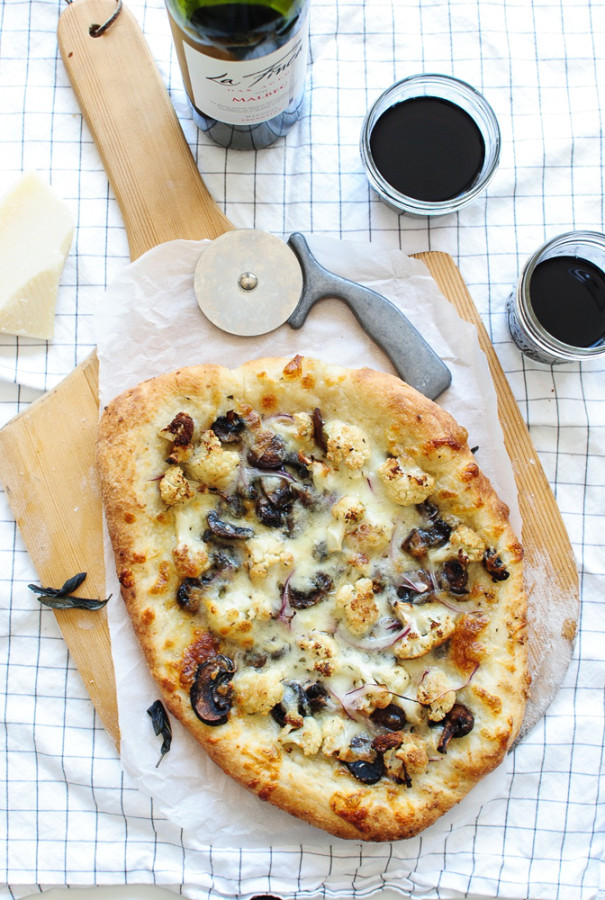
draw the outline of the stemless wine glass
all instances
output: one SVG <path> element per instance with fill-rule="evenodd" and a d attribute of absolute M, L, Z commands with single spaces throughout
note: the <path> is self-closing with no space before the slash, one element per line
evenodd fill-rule
<path fill-rule="evenodd" d="M 370 185 L 382 200 L 398 212 L 419 216 L 436 216 L 456 212 L 474 200 L 485 189 L 495 173 L 499 162 L 501 141 L 499 125 L 494 112 L 483 96 L 467 83 L 453 77 L 433 74 L 422 74 L 409 77 L 397 82 L 380 95 L 366 115 L 361 132 L 360 151 Z M 431 200 L 421 199 L 403 192 L 388 180 L 378 166 L 372 150 L 372 135 L 377 124 L 383 115 L 400 104 L 419 98 L 426 98 L 445 102 L 458 108 L 472 120 L 484 144 L 484 152 L 474 179 L 456 195 L 442 199 Z"/>
<path fill-rule="evenodd" d="M 548 365 L 576 361 L 584 361 L 605 356 L 605 234 L 589 231 L 571 231 L 555 237 L 538 248 L 526 262 L 517 285 L 508 298 L 507 309 L 509 329 L 514 342 L 527 357 Z M 540 298 L 542 306 L 538 308 L 536 291 L 532 297 L 532 280 L 539 265 L 554 260 L 563 263 L 565 278 L 561 278 L 561 269 L 556 273 L 551 295 Z M 570 341 L 575 335 L 583 332 L 582 345 Z M 566 283 L 574 286 L 573 292 L 566 293 Z M 552 322 L 556 323 L 558 336 L 552 333 Z M 584 297 L 585 303 L 579 305 L 577 296 Z M 562 335 L 569 337 L 570 343 L 562 339 Z M 583 314 L 585 321 L 577 321 Z"/>

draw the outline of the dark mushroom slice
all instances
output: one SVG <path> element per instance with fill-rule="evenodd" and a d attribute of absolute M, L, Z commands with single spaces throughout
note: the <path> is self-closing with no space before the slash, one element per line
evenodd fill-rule
<path fill-rule="evenodd" d="M 292 487 L 287 478 L 280 475 L 260 477 L 257 482 L 260 489 L 255 501 L 255 512 L 260 522 L 268 527 L 281 527 L 287 513 L 292 507 L 298 498 L 298 494 Z"/>
<path fill-rule="evenodd" d="M 209 586 L 218 581 L 224 582 L 230 579 L 232 575 L 241 565 L 241 561 L 236 558 L 235 554 L 231 555 L 221 549 L 211 554 L 211 566 L 199 577 L 185 577 L 177 589 L 176 599 L 180 607 L 190 613 L 196 613 Z"/>
<path fill-rule="evenodd" d="M 361 760 L 350 762 L 346 762 L 345 764 L 353 776 L 361 782 L 367 785 L 371 785 L 376 783 L 381 780 L 385 773 L 385 768 L 382 756 L 378 755 L 373 762 L 369 762 Z"/>
<path fill-rule="evenodd" d="M 300 451 L 298 452 L 286 452 L 284 459 L 284 466 L 293 469 L 301 480 L 307 480 L 310 478 L 311 474 L 309 467 L 311 460 Z"/>
<path fill-rule="evenodd" d="M 452 529 L 446 522 L 440 519 L 435 519 L 430 529 L 413 528 L 402 544 L 402 549 L 414 557 L 419 558 L 425 557 L 430 549 L 436 548 L 445 545 L 449 540 Z"/>
<path fill-rule="evenodd" d="M 269 528 L 280 528 L 284 522 L 284 510 L 279 508 L 272 503 L 267 497 L 260 495 L 255 501 L 254 509 L 259 522 Z"/>
<path fill-rule="evenodd" d="M 217 510 L 211 510 L 206 517 L 209 531 L 211 535 L 228 540 L 243 540 L 248 539 L 254 536 L 253 528 L 238 526 L 220 519 Z M 206 539 L 206 532 L 203 538 Z"/>
<path fill-rule="evenodd" d="M 445 562 L 442 571 L 444 587 L 451 593 L 455 595 L 464 595 L 468 593 L 468 573 L 465 567 L 459 559 L 452 559 Z"/>
<path fill-rule="evenodd" d="M 247 454 L 247 459 L 250 464 L 255 467 L 264 470 L 270 470 L 280 468 L 284 462 L 287 454 L 287 450 L 285 442 L 280 436 L 268 431 L 261 431 L 256 437 L 254 442 L 250 447 Z"/>
<path fill-rule="evenodd" d="M 311 711 L 313 713 L 320 711 L 327 705 L 329 696 L 325 688 L 321 682 L 312 682 L 304 687 L 304 692 Z"/>
<path fill-rule="evenodd" d="M 229 410 L 225 415 L 217 417 L 210 427 L 218 439 L 222 443 L 236 443 L 241 441 L 246 425 L 243 419 L 233 410 Z"/>
<path fill-rule="evenodd" d="M 271 715 L 281 728 L 288 724 L 296 728 L 300 727 L 304 717 L 312 714 L 311 708 L 302 686 L 298 681 L 286 681 L 283 685 L 283 690 L 281 702 L 275 705 L 271 710 Z"/>
<path fill-rule="evenodd" d="M 325 431 L 325 423 L 323 419 L 321 411 L 319 408 L 315 408 L 312 415 L 313 433 L 314 440 L 317 446 L 324 454 L 327 453 L 327 443 Z"/>
<path fill-rule="evenodd" d="M 203 596 L 204 590 L 200 581 L 196 578 L 187 577 L 182 581 L 177 590 L 176 600 L 180 607 L 190 613 L 197 613 Z"/>
<path fill-rule="evenodd" d="M 321 682 L 312 682 L 304 686 L 300 682 L 294 681 L 284 682 L 282 700 L 271 711 L 272 718 L 283 728 L 287 723 L 299 728 L 302 723 L 302 718 L 313 715 L 323 709 L 328 701 L 328 694 Z"/>
<path fill-rule="evenodd" d="M 483 563 L 487 571 L 494 582 L 498 582 L 508 579 L 510 574 L 496 550 L 489 549 L 484 552 Z"/>
<path fill-rule="evenodd" d="M 407 719 L 405 712 L 401 707 L 391 702 L 389 705 L 383 708 L 376 708 L 372 713 L 370 717 L 372 722 L 378 726 L 394 732 L 401 731 L 405 726 Z"/>
<path fill-rule="evenodd" d="M 228 657 L 217 654 L 198 666 L 193 684 L 190 690 L 190 700 L 194 712 L 199 719 L 206 724 L 213 726 L 218 726 L 226 723 L 231 706 L 232 692 L 231 678 L 235 671 L 235 663 Z"/>
<path fill-rule="evenodd" d="M 452 739 L 462 737 L 470 733 L 474 726 L 474 717 L 471 711 L 464 704 L 455 703 L 451 710 L 439 724 L 443 724 L 443 731 L 437 749 L 439 753 L 446 754 L 449 743 Z"/>
<path fill-rule="evenodd" d="M 245 653 L 244 663 L 252 668 L 259 669 L 264 667 L 268 659 L 267 653 L 261 651 L 251 650 Z"/>
<path fill-rule="evenodd" d="M 331 577 L 325 573 L 321 572 L 317 572 L 312 580 L 310 589 L 306 591 L 295 588 L 290 585 L 288 589 L 289 602 L 291 607 L 297 610 L 305 609 L 318 604 L 327 594 L 333 588 L 333 581 Z"/>
<path fill-rule="evenodd" d="M 439 516 L 439 510 L 437 506 L 429 500 L 427 499 L 416 506 L 417 511 L 422 515 L 424 519 L 430 523 L 436 520 Z"/>

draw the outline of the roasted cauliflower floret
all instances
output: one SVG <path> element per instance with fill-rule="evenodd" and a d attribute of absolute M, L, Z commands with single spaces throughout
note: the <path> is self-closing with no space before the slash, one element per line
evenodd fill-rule
<path fill-rule="evenodd" d="M 347 695 L 347 701 L 355 710 L 366 715 L 370 715 L 375 709 L 382 709 L 388 706 L 391 701 L 391 693 L 387 687 L 383 684 L 364 684 L 362 687 L 349 691 Z"/>
<path fill-rule="evenodd" d="M 293 417 L 293 424 L 294 422 L 296 436 L 300 443 L 308 450 L 313 450 L 316 446 L 314 436 L 314 429 L 312 416 L 306 413 L 295 413 Z"/>
<path fill-rule="evenodd" d="M 334 672 L 334 667 L 333 660 L 338 656 L 338 645 L 332 636 L 324 632 L 316 631 L 312 631 L 303 635 L 297 640 L 297 644 L 300 649 L 306 651 L 310 659 L 308 666 L 311 670 L 315 671 L 325 677 L 331 676 Z"/>
<path fill-rule="evenodd" d="M 251 596 L 244 593 L 238 594 L 234 592 L 229 595 L 228 603 L 215 595 L 205 596 L 204 601 L 207 620 L 210 629 L 216 634 L 228 638 L 246 648 L 253 646 L 254 642 L 254 622 L 264 622 L 271 618 L 273 611 L 272 600 L 261 593 L 255 593 Z"/>
<path fill-rule="evenodd" d="M 379 609 L 374 595 L 372 579 L 368 578 L 360 578 L 355 584 L 345 583 L 335 594 L 335 609 L 342 617 L 349 631 L 353 634 L 358 636 L 367 633 L 379 618 Z"/>
<path fill-rule="evenodd" d="M 180 466 L 176 465 L 171 465 L 166 470 L 159 482 L 159 489 L 161 498 L 166 505 L 173 506 L 185 502 L 193 497 L 195 492 L 187 480 Z"/>
<path fill-rule="evenodd" d="M 400 745 L 386 751 L 384 755 L 385 766 L 390 775 L 400 781 L 406 781 L 409 776 L 415 774 L 420 774 L 426 770 L 428 763 L 428 756 L 422 740 L 413 733 L 403 732 Z"/>
<path fill-rule="evenodd" d="M 369 459 L 371 455 L 371 449 L 369 439 L 359 427 L 333 419 L 324 426 L 326 438 L 327 451 L 326 456 L 328 460 L 337 466 L 341 464 L 354 471 L 360 470 Z"/>
<path fill-rule="evenodd" d="M 397 603 L 394 607 L 395 614 L 404 625 L 409 625 L 410 629 L 393 647 L 393 652 L 398 659 L 411 659 L 420 657 L 444 643 L 451 636 L 455 629 L 455 620 L 444 607 L 433 604 L 427 610 L 419 609 L 414 609 L 412 614 L 411 604 Z"/>
<path fill-rule="evenodd" d="M 263 534 L 247 541 L 246 548 L 248 554 L 247 565 L 251 581 L 259 581 L 266 578 L 270 569 L 277 566 L 282 568 L 286 568 L 292 565 L 293 561 L 292 553 L 286 549 L 282 541 L 269 534 Z"/>
<path fill-rule="evenodd" d="M 390 499 L 399 505 L 408 506 L 422 503 L 434 490 L 434 478 L 415 464 L 411 458 L 401 456 L 397 458 L 390 457 L 377 469 L 377 473 Z"/>
<path fill-rule="evenodd" d="M 365 511 L 365 506 L 362 501 L 355 497 L 347 495 L 344 495 L 335 503 L 331 510 L 331 514 L 336 520 L 343 521 L 347 523 L 355 523 L 361 520 Z"/>
<path fill-rule="evenodd" d="M 452 708 L 456 700 L 456 694 L 449 678 L 443 671 L 431 667 L 424 676 L 417 690 L 417 701 L 424 706 L 428 706 L 428 713 L 430 721 L 441 721 Z"/>
<path fill-rule="evenodd" d="M 458 557 L 465 561 L 472 562 L 481 562 L 483 558 L 487 545 L 483 538 L 473 530 L 467 526 L 461 524 L 457 526 L 450 536 L 449 549 L 454 550 Z"/>
<path fill-rule="evenodd" d="M 347 528 L 345 536 L 347 545 L 361 551 L 366 551 L 376 554 L 386 547 L 390 538 L 390 534 L 389 530 L 385 524 L 373 518 L 366 517 L 361 521 Z"/>
<path fill-rule="evenodd" d="M 382 666 L 373 666 L 371 669 L 372 678 L 379 684 L 384 684 L 392 694 L 403 695 L 408 687 L 410 680 L 410 676 L 406 669 L 401 665 L 384 665 Z"/>
<path fill-rule="evenodd" d="M 322 743 L 321 748 L 323 753 L 327 756 L 335 756 L 339 758 L 348 755 L 350 745 L 352 740 L 359 732 L 360 726 L 355 722 L 341 719 L 336 717 L 332 717 L 324 722 L 322 726 Z"/>
<path fill-rule="evenodd" d="M 188 459 L 192 451 L 192 446 L 191 442 L 194 434 L 194 423 L 192 418 L 188 413 L 180 412 L 174 418 L 171 423 L 160 431 L 160 436 L 171 442 L 172 446 L 168 462 L 175 463 L 181 462 Z"/>
<path fill-rule="evenodd" d="M 280 702 L 283 694 L 282 671 L 273 667 L 264 671 L 247 667 L 235 674 L 233 679 L 234 699 L 237 706 L 242 713 L 249 714 L 259 713 L 267 714 Z"/>
<path fill-rule="evenodd" d="M 224 449 L 220 441 L 212 430 L 207 430 L 201 434 L 199 443 L 187 464 L 187 470 L 191 477 L 212 487 L 224 488 L 231 482 L 238 468 L 240 460 L 239 453 Z"/>
<path fill-rule="evenodd" d="M 294 729 L 292 725 L 286 725 L 281 731 L 278 736 L 278 740 L 283 744 L 293 744 L 299 747 L 303 752 L 305 756 L 315 755 L 320 749 L 322 742 L 322 733 L 319 725 L 313 717 L 308 716 L 303 719 L 302 727 Z"/>

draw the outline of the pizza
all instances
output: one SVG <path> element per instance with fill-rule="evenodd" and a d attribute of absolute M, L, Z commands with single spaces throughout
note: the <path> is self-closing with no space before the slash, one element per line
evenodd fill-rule
<path fill-rule="evenodd" d="M 502 761 L 520 728 L 528 686 L 523 552 L 509 524 L 508 510 L 478 466 L 464 430 L 448 413 L 394 376 L 365 368 L 349 369 L 297 356 L 250 361 L 234 369 L 211 365 L 185 367 L 144 382 L 118 396 L 103 411 L 99 426 L 97 460 L 105 512 L 123 598 L 163 703 L 228 775 L 262 799 L 337 837 L 387 842 L 412 837 L 436 821 Z"/>

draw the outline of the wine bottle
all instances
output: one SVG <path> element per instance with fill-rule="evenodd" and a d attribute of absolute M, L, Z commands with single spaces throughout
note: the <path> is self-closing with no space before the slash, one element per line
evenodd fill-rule
<path fill-rule="evenodd" d="M 301 115 L 307 62 L 309 0 L 165 0 L 184 83 L 194 119 L 198 127 L 221 146 L 237 149 L 260 149 L 268 146 L 287 132 Z"/>

